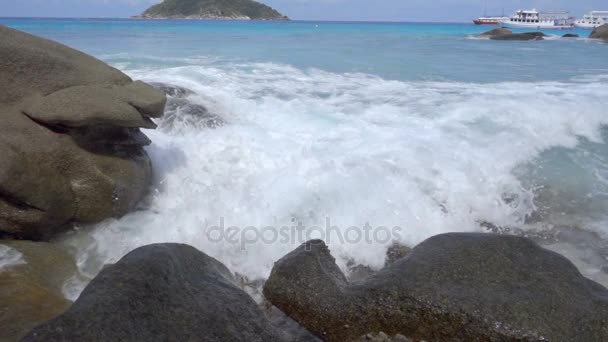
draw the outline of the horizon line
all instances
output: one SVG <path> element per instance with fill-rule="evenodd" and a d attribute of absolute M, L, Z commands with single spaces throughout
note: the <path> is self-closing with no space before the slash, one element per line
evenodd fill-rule
<path fill-rule="evenodd" d="M 0 16 L 0 20 L 5 19 L 64 19 L 87 20 L 121 20 L 144 21 L 160 22 L 165 21 L 179 21 L 196 22 L 196 21 L 207 22 L 281 22 L 285 23 L 290 22 L 318 22 L 341 23 L 408 23 L 431 24 L 468 24 L 470 21 L 427 21 L 409 20 L 405 21 L 389 20 L 344 20 L 322 19 L 300 19 L 278 20 L 257 20 L 253 19 L 249 20 L 229 20 L 207 19 L 148 19 L 144 18 L 122 17 L 69 17 L 35 16 Z"/>

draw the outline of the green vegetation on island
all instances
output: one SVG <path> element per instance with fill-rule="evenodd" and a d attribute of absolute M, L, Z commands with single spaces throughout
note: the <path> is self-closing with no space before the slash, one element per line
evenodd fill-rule
<path fill-rule="evenodd" d="M 164 0 L 164 1 L 147 9 L 142 15 L 134 17 L 138 18 L 167 19 L 206 19 L 229 20 L 288 20 L 288 18 L 269 6 L 263 4 L 252 0 Z"/>

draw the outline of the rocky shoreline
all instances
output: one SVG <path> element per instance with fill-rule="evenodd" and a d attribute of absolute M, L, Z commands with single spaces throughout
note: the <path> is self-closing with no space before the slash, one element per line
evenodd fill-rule
<path fill-rule="evenodd" d="M 135 209 L 146 195 L 152 175 L 152 164 L 143 147 L 151 142 L 139 129 L 154 129 L 157 125 L 153 120 L 165 115 L 160 128 L 176 129 L 180 120 L 212 129 L 225 123 L 205 108 L 187 102 L 188 89 L 136 81 L 92 57 L 52 41 L 0 26 L 0 195 L 0 238 L 0 254 L 7 263 L 0 266 L 0 340 L 47 341 L 512 341 L 608 341 L 608 289 L 584 277 L 570 261 L 524 237 L 499 234 L 457 233 L 434 236 L 412 249 L 396 244 L 389 248 L 384 269 L 373 271 L 354 265 L 349 277 L 338 267 L 329 247 L 319 240 L 308 241 L 276 262 L 269 278 L 254 285 L 262 301 L 256 302 L 238 277 L 219 261 L 186 244 L 155 244 L 136 249 L 100 272 L 73 304 L 64 297 L 64 284 L 76 273 L 77 261 L 68 253 L 44 241 L 71 229 L 74 224 L 95 222 L 121 216 Z M 495 40 L 538 40 L 544 37 L 536 33 L 516 34 L 506 30 L 486 33 Z M 607 25 L 593 32 L 592 36 L 606 40 Z"/>
<path fill-rule="evenodd" d="M 572 263 L 558 254 L 544 249 L 525 238 L 495 234 L 453 233 L 432 237 L 378 272 L 356 281 L 349 280 L 336 265 L 328 247 L 320 240 L 308 241 L 277 262 L 263 288 L 265 303 L 258 305 L 223 264 L 188 245 L 162 244 L 145 246 L 132 251 L 118 262 L 103 269 L 67 311 L 30 331 L 22 341 L 80 340 L 213 341 L 479 341 L 569 341 L 573 340 L 602 341 L 608 339 L 608 290 L 581 275 Z"/>

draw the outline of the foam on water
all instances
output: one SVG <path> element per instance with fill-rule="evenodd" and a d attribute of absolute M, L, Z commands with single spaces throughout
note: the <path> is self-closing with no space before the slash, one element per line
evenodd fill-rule
<path fill-rule="evenodd" d="M 329 241 L 332 251 L 342 266 L 349 259 L 379 268 L 383 263 L 387 244 L 393 239 L 412 246 L 433 235 L 456 231 L 480 231 L 479 222 L 486 221 L 505 226 L 523 226 L 525 217 L 535 210 L 533 191 L 541 184 L 522 182 L 522 174 L 513 171 L 528 163 L 534 164 L 544 153 L 557 147 L 576 150 L 583 140 L 605 147 L 599 127 L 608 122 L 608 83 L 604 76 L 592 82 L 583 81 L 491 84 L 392 81 L 365 74 L 352 73 L 340 74 L 311 69 L 303 70 L 286 65 L 266 63 L 211 63 L 206 65 L 126 71 L 134 78 L 183 86 L 197 92 L 188 99 L 202 105 L 226 121 L 226 125 L 213 130 L 181 126 L 179 130 L 147 131 L 154 144 L 147 149 L 155 165 L 156 179 L 148 207 L 118 220 L 110 220 L 67 238 L 65 243 L 76 247 L 80 270 L 93 277 L 105 263 L 113 263 L 135 247 L 156 242 L 181 242 L 191 244 L 223 262 L 234 271 L 252 278 L 267 277 L 274 262 L 301 243 L 298 239 L 268 242 L 260 240 L 246 244 L 210 241 L 207 232 L 223 218 L 225 227 L 293 226 L 297 221 L 308 227 L 325 226 L 326 218 L 344 235 L 350 226 L 401 227 L 402 231 L 385 239 L 383 235 L 372 243 Z M 564 180 L 541 178 L 557 187 Z M 589 177 L 606 176 L 606 169 Z"/>
<path fill-rule="evenodd" d="M 15 266 L 21 265 L 27 263 L 24 259 L 22 254 L 18 251 L 6 245 L 0 244 L 0 273 Z"/>

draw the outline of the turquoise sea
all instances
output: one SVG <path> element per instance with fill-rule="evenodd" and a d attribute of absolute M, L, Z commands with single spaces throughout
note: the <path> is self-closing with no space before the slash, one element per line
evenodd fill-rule
<path fill-rule="evenodd" d="M 341 266 L 351 261 L 380 268 L 390 239 L 412 246 L 433 235 L 453 231 L 485 231 L 488 226 L 533 237 L 573 260 L 585 275 L 608 285 L 608 130 L 608 44 L 583 38 L 590 34 L 583 30 L 552 32 L 547 41 L 501 42 L 474 37 L 489 28 L 465 24 L 407 23 L 155 21 L 117 19 L 0 19 L 0 23 L 60 42 L 93 55 L 138 79 L 184 87 L 193 91 L 187 106 L 173 109 L 171 122 L 161 122 L 158 130 L 145 132 L 154 142 L 148 149 L 157 174 L 150 197 L 137 212 L 72 233 L 57 241 L 77 254 L 81 273 L 67 289 L 68 296 L 77 294 L 83 283 L 98 272 L 104 263 L 113 262 L 132 249 L 148 243 L 174 241 L 189 243 L 224 262 L 231 269 L 252 278 L 266 278 L 274 262 L 301 242 L 243 235 L 238 243 L 212 240 L 207 233 L 214 226 L 254 227 L 287 226 L 300 221 L 307 227 L 326 227 L 328 220 L 339 235 L 354 226 L 402 227 L 402 233 L 389 239 L 328 241 Z M 202 106 L 225 125 L 209 128 L 191 105 Z M 559 38 L 563 33 L 578 33 L 579 39 Z"/>

